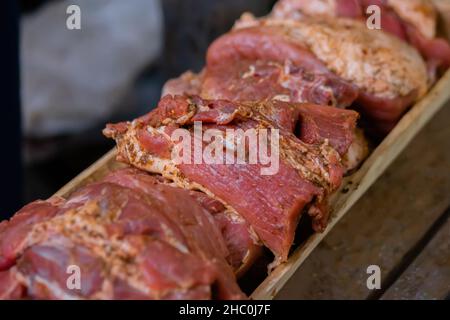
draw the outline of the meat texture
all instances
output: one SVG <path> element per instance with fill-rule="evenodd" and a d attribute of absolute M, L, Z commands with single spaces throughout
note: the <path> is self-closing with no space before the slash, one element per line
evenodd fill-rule
<path fill-rule="evenodd" d="M 214 41 L 208 50 L 206 67 L 198 78 L 190 72 L 168 83 L 165 88 L 165 94 L 178 94 L 184 92 L 191 94 L 197 94 L 207 99 L 223 99 L 243 101 L 249 100 L 256 101 L 273 99 L 290 102 L 304 102 L 341 107 L 352 106 L 363 113 L 370 124 L 370 131 L 382 135 L 388 133 L 412 104 L 423 96 L 428 90 L 428 78 L 426 65 L 416 50 L 402 41 L 386 33 L 376 30 L 369 30 L 363 24 L 349 19 L 319 20 L 303 19 L 299 21 L 272 19 L 256 19 L 247 14 L 242 17 L 233 30 Z"/>
<path fill-rule="evenodd" d="M 221 232 L 229 253 L 227 259 L 235 272 L 239 276 L 245 273 L 252 264 L 262 253 L 262 248 L 258 241 L 256 236 L 251 228 L 245 220 L 236 213 L 226 208 L 222 203 L 200 191 L 188 190 L 189 194 L 205 209 L 214 217 L 214 221 Z M 125 168 L 127 169 L 118 170 L 105 177 L 102 181 L 114 183 L 119 185 L 146 193 L 152 193 L 156 185 L 169 185 L 174 188 L 178 188 L 174 183 L 158 175 L 150 175 L 143 171 L 132 168 Z"/>
<path fill-rule="evenodd" d="M 7 299 L 27 298 L 40 299 L 209 299 L 215 297 L 223 299 L 237 299 L 245 297 L 238 287 L 233 273 L 226 260 L 229 254 L 221 234 L 210 214 L 185 191 L 178 188 L 158 184 L 144 193 L 137 188 L 130 188 L 109 182 L 102 182 L 86 186 L 66 200 L 56 199 L 35 202 L 23 208 L 11 220 L 0 224 L 0 297 Z M 78 283 L 70 276 L 79 274 Z"/>
<path fill-rule="evenodd" d="M 204 91 L 202 90 L 205 71 L 197 75 L 190 71 L 186 72 L 178 78 L 169 80 L 165 85 L 161 96 L 172 95 L 202 95 L 214 99 L 224 98 L 236 101 L 267 101 L 274 100 L 288 102 L 307 102 L 335 106 L 355 99 L 353 87 L 348 93 L 336 88 L 341 94 L 342 99 L 336 99 L 332 92 L 327 88 L 322 87 L 319 80 L 316 87 L 312 86 L 308 88 L 307 85 L 314 82 L 314 77 L 318 79 L 317 75 L 311 74 L 310 82 L 303 78 L 299 78 L 297 83 L 291 77 L 286 75 L 285 80 L 279 80 L 292 85 L 287 89 L 277 85 L 278 81 L 267 73 L 258 73 L 254 67 L 256 65 L 262 65 L 259 60 L 253 64 L 247 65 L 252 74 L 244 77 L 245 80 L 240 81 L 241 77 L 235 77 L 243 73 L 239 70 L 232 69 L 234 65 L 227 66 L 229 78 L 225 77 L 222 82 L 215 78 L 212 83 L 207 84 Z M 348 173 L 359 167 L 369 153 L 369 148 L 365 135 L 361 129 L 356 128 L 352 133 L 352 144 L 347 153 L 342 155 L 345 172 Z M 306 125 L 314 112 L 303 113 L 304 119 Z M 273 67 L 280 72 L 286 72 L 291 73 L 291 71 L 281 71 L 281 67 L 277 66 L 273 63 L 269 63 Z M 304 128 L 300 131 L 304 134 L 314 134 L 314 130 L 309 133 Z M 326 82 L 326 76 L 319 77 Z M 222 90 L 225 86 L 225 95 Z M 336 139 L 330 136 L 331 141 Z"/>
<path fill-rule="evenodd" d="M 346 19 L 338 19 L 327 21 L 304 20 L 300 21 L 268 19 L 257 20 L 247 16 L 238 23 L 235 31 L 220 38 L 212 45 L 208 53 L 208 65 L 219 64 L 223 61 L 232 60 L 250 54 L 265 55 L 266 59 L 274 55 L 292 60 L 296 63 L 305 63 L 317 73 L 324 68 L 358 87 L 359 94 L 355 103 L 379 130 L 386 133 L 392 128 L 411 104 L 422 97 L 427 92 L 427 70 L 424 62 L 413 48 L 394 37 L 380 31 L 367 29 L 362 23 Z M 289 50 L 285 52 L 285 43 L 291 47 L 301 48 L 294 54 Z M 298 62 L 291 57 L 306 51 L 309 55 L 298 56 Z M 244 42 L 243 49 L 233 50 Z M 269 48 L 267 53 L 262 48 Z M 311 55 L 316 60 L 311 60 Z"/>
<path fill-rule="evenodd" d="M 254 45 L 254 52 L 247 55 L 241 55 L 240 43 L 230 44 L 237 52 L 233 59 L 219 60 L 221 59 L 208 60 L 208 65 L 201 73 L 197 75 L 189 71 L 177 78 L 169 81 L 165 84 L 162 95 L 198 95 L 206 99 L 224 99 L 234 101 L 268 101 L 273 100 L 298 103 L 304 102 L 337 107 L 345 107 L 351 105 L 358 96 L 357 87 L 333 74 L 319 61 L 308 52 L 294 44 L 285 45 L 287 51 L 275 57 L 266 54 L 261 48 L 266 48 L 270 51 L 271 46 L 279 45 L 283 47 L 284 43 L 269 42 L 267 46 L 261 43 Z M 349 149 L 352 155 L 342 155 L 346 159 L 352 159 L 352 161 L 345 161 L 345 168 L 348 172 L 358 167 L 368 154 L 368 146 L 363 133 L 359 130 L 355 130 L 352 134 L 353 146 Z M 220 44 L 220 39 L 210 47 L 208 57 L 214 56 L 218 50 L 222 50 L 230 43 Z M 306 55 L 318 68 L 312 71 L 307 71 L 302 55 Z M 288 51 L 290 56 L 298 56 L 298 60 L 285 59 L 284 54 Z M 314 112 L 303 113 L 307 124 L 309 118 Z M 231 57 L 233 48 L 228 48 Z M 244 40 L 242 45 L 249 45 Z M 303 129 L 302 133 L 306 134 L 307 130 Z"/>
<path fill-rule="evenodd" d="M 439 17 L 438 30 L 446 39 L 450 39 L 450 3 L 446 1 L 438 0 L 432 0 L 433 3 L 435 7 L 439 14 Z"/>
<path fill-rule="evenodd" d="M 225 100 L 205 100 L 198 97 L 173 96 L 167 95 L 160 101 L 158 107 L 148 114 L 131 122 L 108 125 L 103 134 L 116 140 L 118 149 L 118 159 L 147 171 L 160 174 L 184 188 L 202 191 L 220 202 L 227 208 L 243 217 L 251 226 L 259 238 L 276 255 L 276 262 L 286 261 L 293 240 L 296 227 L 303 210 L 313 217 L 313 228 L 318 231 L 323 230 L 328 220 L 326 199 L 340 184 L 343 172 L 340 155 L 346 153 L 352 142 L 352 135 L 358 116 L 356 112 L 313 105 L 288 103 L 277 101 L 239 103 Z M 173 160 L 173 152 L 178 145 L 171 135 L 177 129 L 184 130 L 192 139 L 195 148 L 194 122 L 202 122 L 202 130 L 213 129 L 223 135 L 227 129 L 253 130 L 257 135 L 263 130 L 279 130 L 279 168 L 273 175 L 261 175 L 262 162 L 250 163 L 196 161 L 193 151 L 187 161 L 177 162 Z M 224 155 L 235 154 L 235 144 L 223 143 L 229 141 L 224 135 L 221 146 Z M 246 142 L 245 154 L 249 155 L 251 148 Z M 299 138 L 293 134 L 296 130 Z M 258 152 L 259 145 L 254 146 Z"/>
<path fill-rule="evenodd" d="M 211 61 L 207 66 L 201 93 L 202 97 L 209 99 L 222 99 L 246 101 L 251 100 L 259 101 L 273 99 L 290 102 L 303 102 L 340 107 L 347 107 L 357 98 L 358 92 L 355 86 L 331 73 L 317 61 L 317 65 L 321 70 L 316 72 L 309 69 L 299 61 L 294 62 L 281 56 L 277 58 L 265 58 L 263 50 L 258 50 L 259 54 L 255 57 L 244 56 L 239 60 L 224 62 Z M 213 55 L 216 51 L 215 42 L 208 52 Z"/>
<path fill-rule="evenodd" d="M 340 17 L 351 18 L 365 21 L 367 14 L 367 10 L 370 5 L 377 5 L 381 10 L 380 14 L 381 26 L 383 30 L 392 34 L 416 47 L 427 61 L 432 75 L 436 68 L 444 70 L 450 67 L 450 46 L 447 40 L 437 36 L 436 32 L 437 26 L 437 13 L 432 1 L 428 0 L 322 0 L 315 1 L 303 0 L 280 0 L 273 9 L 272 16 L 281 19 L 292 19 L 301 20 L 307 17 L 325 18 L 326 17 Z"/>
<path fill-rule="evenodd" d="M 200 72 L 199 74 L 194 73 L 190 71 L 187 71 L 177 78 L 171 79 L 167 81 L 164 85 L 162 89 L 161 97 L 169 94 L 172 95 L 200 95 L 203 81 L 204 72 Z"/>

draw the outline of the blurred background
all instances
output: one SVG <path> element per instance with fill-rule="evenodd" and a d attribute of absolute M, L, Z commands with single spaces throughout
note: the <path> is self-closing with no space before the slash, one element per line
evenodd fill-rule
<path fill-rule="evenodd" d="M 3 0 L 0 5 L 1 31 L 6 47 L 3 51 L 2 68 L 4 105 L 2 135 L 6 144 L 1 161 L 7 185 L 0 207 L 0 220 L 11 215 L 24 204 L 33 200 L 47 198 L 111 148 L 114 142 L 103 137 L 101 131 L 106 122 L 131 119 L 136 116 L 148 112 L 158 101 L 162 86 L 167 79 L 177 76 L 188 69 L 198 71 L 202 68 L 207 47 L 217 37 L 230 29 L 236 19 L 245 11 L 250 11 L 257 15 L 263 15 L 269 12 L 275 0 L 90 0 Z M 81 12 L 81 30 L 69 30 L 66 25 L 69 15 L 66 11 L 71 4 L 79 5 Z"/>

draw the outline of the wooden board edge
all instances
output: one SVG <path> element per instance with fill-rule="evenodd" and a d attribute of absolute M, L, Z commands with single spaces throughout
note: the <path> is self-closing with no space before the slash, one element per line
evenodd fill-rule
<path fill-rule="evenodd" d="M 345 180 L 340 189 L 346 188 L 349 192 L 342 194 L 339 189 L 335 195 L 332 205 L 333 211 L 330 221 L 325 231 L 312 236 L 292 254 L 287 262 L 277 267 L 256 289 L 250 297 L 255 300 L 266 300 L 273 299 L 289 279 L 315 248 L 357 201 L 381 175 L 413 138 L 438 111 L 443 107 L 450 96 L 450 69 L 445 74 L 423 99 L 418 102 L 402 119 L 393 130 L 374 151 L 359 170 L 353 175 Z"/>

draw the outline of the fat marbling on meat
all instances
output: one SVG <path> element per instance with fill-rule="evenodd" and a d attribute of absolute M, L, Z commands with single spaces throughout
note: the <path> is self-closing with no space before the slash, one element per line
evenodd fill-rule
<path fill-rule="evenodd" d="M 210 214 L 192 198 L 188 191 L 161 184 L 154 185 L 144 193 L 135 188 L 131 189 L 112 182 L 99 182 L 87 186 L 74 193 L 67 201 L 57 198 L 32 203 L 24 207 L 9 221 L 2 222 L 0 229 L 0 297 L 6 299 L 26 298 L 43 299 L 212 299 L 235 299 L 246 298 L 238 286 L 233 272 L 226 259 L 229 254 L 221 233 Z M 75 266 L 80 269 L 79 287 L 68 287 L 68 268 Z"/>
<path fill-rule="evenodd" d="M 356 19 L 365 23 L 367 16 L 373 14 L 373 10 L 366 14 L 368 7 L 375 4 L 380 10 L 380 16 L 381 28 L 385 31 L 396 36 L 417 48 L 428 63 L 431 78 L 434 78 L 435 69 L 445 70 L 450 67 L 450 46 L 447 40 L 437 35 L 437 27 L 438 15 L 432 1 L 428 0 L 320 0 L 313 1 L 304 0 L 280 0 L 275 6 L 272 12 L 272 16 L 279 19 L 289 19 L 300 20 L 310 17 L 319 18 L 342 17 Z"/>
<path fill-rule="evenodd" d="M 313 226 L 316 231 L 323 230 L 328 220 L 327 196 L 339 187 L 343 174 L 340 153 L 345 153 L 352 143 L 352 132 L 355 127 L 358 114 L 353 111 L 306 104 L 295 104 L 278 101 L 254 102 L 235 102 L 224 100 L 207 100 L 197 97 L 175 96 L 167 95 L 159 102 L 158 107 L 146 115 L 132 121 L 108 125 L 103 134 L 116 140 L 118 149 L 118 160 L 123 161 L 143 170 L 160 174 L 184 188 L 200 190 L 220 201 L 227 207 L 241 215 L 251 226 L 259 238 L 276 256 L 276 262 L 286 261 L 289 251 L 294 239 L 295 229 L 304 210 L 313 217 Z M 254 164 L 194 163 L 175 163 L 171 156 L 175 144 L 170 135 L 177 129 L 187 130 L 188 135 L 193 135 L 193 126 L 196 121 L 202 122 L 204 128 L 213 128 L 225 133 L 226 129 L 279 129 L 279 170 L 273 175 L 261 175 L 261 163 Z M 300 133 L 299 138 L 293 132 L 300 127 L 308 127 L 308 134 Z"/>
<path fill-rule="evenodd" d="M 209 196 L 202 192 L 193 190 L 186 191 L 205 209 L 213 216 L 214 222 L 220 230 L 228 250 L 227 260 L 230 264 L 237 275 L 241 276 L 250 268 L 253 263 L 262 253 L 262 247 L 253 231 L 246 221 L 236 213 L 228 209 L 219 201 Z M 145 193 L 152 193 L 156 185 L 168 185 L 174 188 L 178 188 L 174 183 L 158 175 L 151 175 L 143 171 L 133 168 L 124 168 L 126 169 L 117 170 L 106 176 L 103 181 L 117 184 L 129 188 L 138 190 Z M 220 243 L 222 239 L 216 240 Z"/>

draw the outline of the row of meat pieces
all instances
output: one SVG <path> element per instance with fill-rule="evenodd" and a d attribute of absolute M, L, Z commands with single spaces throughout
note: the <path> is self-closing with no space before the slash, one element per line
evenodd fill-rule
<path fill-rule="evenodd" d="M 437 13 L 432 3 L 428 0 L 405 1 L 401 0 L 281 0 L 276 4 L 272 13 L 264 18 L 257 19 L 249 14 L 244 14 L 231 31 L 213 42 L 207 53 L 205 69 L 198 74 L 189 72 L 167 83 L 162 94 L 196 94 L 208 99 L 255 100 L 274 99 L 293 102 L 307 102 L 344 108 L 349 107 L 361 112 L 366 130 L 373 135 L 383 136 L 389 132 L 413 103 L 422 98 L 438 76 L 450 66 L 450 45 L 446 39 L 437 36 Z M 366 24 L 366 9 L 375 3 L 381 10 L 380 20 L 382 30 L 369 29 Z"/>
<path fill-rule="evenodd" d="M 132 121 L 108 125 L 104 131 L 105 135 L 116 140 L 119 160 L 139 169 L 126 169 L 113 173 L 100 182 L 84 187 L 67 199 L 54 198 L 27 205 L 9 221 L 0 224 L 0 298 L 177 299 L 245 299 L 236 282 L 263 253 L 264 246 L 276 257 L 270 268 L 287 261 L 300 219 L 309 217 L 313 231 L 323 231 L 329 219 L 328 199 L 339 187 L 344 175 L 357 169 L 368 153 L 367 141 L 357 123 L 361 111 L 364 131 L 383 136 L 388 133 L 410 106 L 424 95 L 439 73 L 449 68 L 449 43 L 436 37 L 436 17 L 430 2 L 423 0 L 406 2 L 350 0 L 280 0 L 269 17 L 258 19 L 245 14 L 230 32 L 216 40 L 208 50 L 205 68 L 198 74 L 189 72 L 167 83 L 158 106 L 148 114 Z M 170 136 L 176 130 L 184 130 L 187 135 L 194 135 L 195 122 L 202 122 L 203 130 L 214 129 L 225 134 L 226 130 L 279 130 L 279 169 L 275 175 L 260 175 L 261 164 L 176 163 L 171 156 L 175 145 Z M 368 30 L 364 22 L 365 11 L 371 3 L 382 8 L 382 30 Z M 81 266 L 81 289 L 72 290 L 67 287 L 67 267 L 71 265 Z"/>
<path fill-rule="evenodd" d="M 422 98 L 439 75 L 450 67 L 450 47 L 447 41 L 436 36 L 437 16 L 431 3 L 424 0 L 401 4 L 397 1 L 315 1 L 281 0 L 270 16 L 259 19 L 247 14 L 242 17 L 231 31 L 218 39 L 208 49 L 205 68 L 198 74 L 188 72 L 165 85 L 160 103 L 155 110 L 136 120 L 108 126 L 104 131 L 105 135 L 116 140 L 119 154 L 118 159 L 148 172 L 160 174 L 180 187 L 202 191 L 220 202 L 229 210 L 247 222 L 258 242 L 271 250 L 275 257 L 272 267 L 286 261 L 294 241 L 295 231 L 302 214 L 310 215 L 314 231 L 322 231 L 327 225 L 329 214 L 327 199 L 340 186 L 343 175 L 357 168 L 368 154 L 364 133 L 355 125 L 359 115 L 348 108 L 361 112 L 365 131 L 382 137 L 389 132 L 413 103 Z M 213 164 L 175 164 L 170 157 L 174 144 L 169 137 L 173 130 L 182 128 L 192 134 L 194 121 L 202 121 L 209 128 L 222 130 L 270 127 L 281 130 L 281 169 L 275 176 L 265 177 L 258 174 L 258 166 L 217 165 Z M 374 3 L 381 9 L 381 30 L 369 30 L 365 23 L 367 8 Z M 316 12 L 322 6 L 322 13 Z"/>
<path fill-rule="evenodd" d="M 236 283 L 234 271 L 238 271 L 241 261 L 248 259 L 247 250 L 256 250 L 245 222 L 233 218 L 222 205 L 203 194 L 174 187 L 160 177 L 152 176 L 132 168 L 119 170 L 110 174 L 100 182 L 88 185 L 75 192 L 67 200 L 55 197 L 45 201 L 36 201 L 24 207 L 9 221 L 0 223 L 0 299 L 221 299 L 240 299 L 245 297 Z M 73 273 L 74 267 L 78 269 L 78 274 Z"/>
<path fill-rule="evenodd" d="M 196 97 L 166 96 L 152 112 L 132 122 L 108 125 L 105 134 L 117 139 L 119 159 L 153 174 L 130 168 L 114 172 L 99 182 L 82 188 L 66 199 L 56 198 L 32 203 L 24 207 L 11 220 L 0 223 L 0 298 L 115 299 L 202 299 L 219 298 L 223 299 L 246 298 L 236 283 L 236 278 L 243 275 L 261 255 L 265 246 L 273 252 L 275 259 L 273 266 L 286 261 L 294 240 L 297 225 L 303 214 L 310 216 L 313 230 L 322 231 L 328 222 L 327 198 L 339 185 L 346 169 L 341 161 L 354 141 L 357 113 L 353 111 L 309 104 L 295 104 L 278 101 L 260 103 L 241 103 L 222 100 L 206 100 Z M 259 174 L 260 164 L 174 164 L 169 155 L 175 143 L 167 138 L 167 133 L 176 128 L 191 132 L 193 123 L 200 119 L 205 124 L 219 129 L 267 127 L 280 130 L 280 170 L 274 175 L 266 176 Z M 81 288 L 74 290 L 66 286 L 69 276 L 67 267 L 80 266 Z"/>

